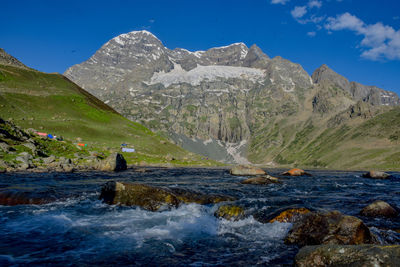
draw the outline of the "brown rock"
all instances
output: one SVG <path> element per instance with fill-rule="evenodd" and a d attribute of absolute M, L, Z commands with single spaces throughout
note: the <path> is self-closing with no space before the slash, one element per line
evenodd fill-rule
<path fill-rule="evenodd" d="M 266 175 L 266 172 L 263 170 L 259 168 L 253 166 L 245 165 L 234 166 L 230 171 L 231 176 L 232 175 L 243 176 L 251 176 Z"/>
<path fill-rule="evenodd" d="M 285 240 L 286 243 L 291 244 L 297 244 L 301 246 L 327 244 L 338 244 L 349 245 L 369 243 L 373 243 L 373 238 L 367 226 L 358 218 L 351 216 L 344 215 L 337 211 L 331 211 L 333 212 L 321 213 L 308 212 L 303 218 L 295 223 L 289 233 Z"/>
<path fill-rule="evenodd" d="M 395 217 L 399 214 L 398 213 L 392 206 L 385 202 L 380 200 L 378 200 L 374 202 L 363 208 L 360 214 L 364 216 L 373 217 Z"/>
<path fill-rule="evenodd" d="M 292 169 L 288 171 L 282 173 L 281 175 L 288 176 L 312 176 L 312 175 L 308 173 L 301 169 L 295 168 L 293 169 Z"/>
<path fill-rule="evenodd" d="M 310 212 L 311 211 L 305 208 L 291 208 L 293 209 L 289 209 L 282 212 L 277 216 L 269 221 L 269 223 L 278 222 L 288 223 L 288 222 L 292 223 L 296 221 L 304 215 Z"/>
<path fill-rule="evenodd" d="M 102 171 L 119 171 L 126 170 L 127 168 L 127 164 L 122 154 L 116 153 L 112 153 L 111 155 L 104 160 L 103 160 L 99 166 L 99 169 Z"/>
<path fill-rule="evenodd" d="M 232 220 L 236 221 L 244 218 L 244 210 L 242 207 L 230 205 L 222 205 L 224 206 L 220 206 L 216 212 L 213 214 L 218 218 L 223 218 L 227 220 Z"/>
<path fill-rule="evenodd" d="M 386 179 L 391 177 L 392 176 L 384 172 L 380 171 L 370 171 L 364 174 L 363 175 L 364 178 L 368 178 L 381 179 Z"/>
<path fill-rule="evenodd" d="M 109 181 L 102 188 L 100 197 L 106 204 L 119 204 L 129 206 L 138 206 L 151 211 L 158 211 L 162 206 L 173 207 L 177 207 L 182 203 L 190 203 L 207 204 L 218 203 L 224 201 L 236 200 L 233 198 L 228 196 L 212 195 L 205 195 L 177 188 L 169 189 L 150 186 L 142 184 L 134 184 Z"/>
<path fill-rule="evenodd" d="M 241 180 L 241 184 L 245 184 L 262 185 L 274 183 L 278 183 L 279 182 L 278 178 L 267 175 L 263 176 L 250 178 L 242 181 Z"/>
<path fill-rule="evenodd" d="M 400 260 L 400 246 L 398 245 L 385 246 L 375 245 L 322 245 L 320 246 L 309 246 L 303 247 L 295 257 L 295 266 L 302 267 L 306 267 L 313 266 L 317 267 L 336 266 L 352 266 L 361 267 L 390 266 L 399 266 Z"/>

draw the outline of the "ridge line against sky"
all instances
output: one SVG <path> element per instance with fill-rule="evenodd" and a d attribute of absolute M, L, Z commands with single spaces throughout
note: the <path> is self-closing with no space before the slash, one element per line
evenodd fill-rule
<path fill-rule="evenodd" d="M 120 34 L 136 30 L 148 30 L 158 37 L 166 47 L 172 48 L 181 47 L 192 51 L 201 50 L 243 41 L 249 47 L 256 43 L 265 53 L 272 57 L 279 56 L 302 65 L 309 74 L 321 65 L 326 64 L 335 71 L 352 81 L 356 81 L 368 85 L 375 85 L 384 89 L 400 93 L 400 2 L 395 0 L 370 1 L 354 0 L 257 0 L 244 3 L 238 0 L 167 1 L 159 0 L 139 1 L 107 0 L 69 1 L 54 1 L 46 0 L 30 1 L 26 0 L 14 1 L 6 0 L 1 2 L 3 11 L 0 22 L 4 26 L 0 35 L 0 46 L 27 65 L 41 71 L 62 73 L 71 66 L 85 61 L 91 56 L 105 43 Z"/>

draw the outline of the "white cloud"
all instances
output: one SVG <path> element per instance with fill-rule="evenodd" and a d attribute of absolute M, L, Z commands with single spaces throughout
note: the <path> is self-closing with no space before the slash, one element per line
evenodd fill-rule
<path fill-rule="evenodd" d="M 308 3 L 308 7 L 311 8 L 315 8 L 313 7 L 320 8 L 322 7 L 322 1 L 314 0 L 310 0 Z"/>
<path fill-rule="evenodd" d="M 271 4 L 280 4 L 284 5 L 291 0 L 271 0 Z"/>
<path fill-rule="evenodd" d="M 305 6 L 297 6 L 291 11 L 291 15 L 296 19 L 299 19 L 303 17 L 307 12 L 307 7 Z"/>
<path fill-rule="evenodd" d="M 308 32 L 307 35 L 310 37 L 315 37 L 316 36 L 316 32 L 314 31 L 310 31 L 312 32 Z"/>
<path fill-rule="evenodd" d="M 374 60 L 379 60 L 386 59 L 393 60 L 400 59 L 400 30 L 397 31 L 390 26 L 385 25 L 380 22 L 373 24 L 367 24 L 355 16 L 348 13 L 340 14 L 335 18 L 332 17 L 328 18 L 325 28 L 330 31 L 349 30 L 353 31 L 358 35 L 362 35 L 363 38 L 360 44 L 361 47 L 365 48 L 361 56 L 367 59 Z"/>

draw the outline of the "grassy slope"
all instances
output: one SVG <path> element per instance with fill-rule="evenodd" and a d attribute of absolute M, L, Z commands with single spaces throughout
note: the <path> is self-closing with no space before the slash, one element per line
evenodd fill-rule
<path fill-rule="evenodd" d="M 170 143 L 141 125 L 130 121 L 124 118 L 112 109 L 61 75 L 57 74 L 47 74 L 36 71 L 9 66 L 0 65 L 0 116 L 5 119 L 12 118 L 16 124 L 24 128 L 31 128 L 61 136 L 74 141 L 81 140 L 93 150 L 108 150 L 118 149 L 121 143 L 127 143 L 134 146 L 138 153 L 124 153 L 129 163 L 139 163 L 143 161 L 152 164 L 167 163 L 166 154 L 176 158 L 170 163 L 186 165 L 208 165 L 216 163 L 201 160 L 200 156 L 191 154 L 175 145 Z"/>
<path fill-rule="evenodd" d="M 364 119 L 360 117 L 351 119 L 347 116 L 346 120 L 336 126 L 329 126 L 328 121 L 337 114 L 336 107 L 322 115 L 312 113 L 311 97 L 316 93 L 311 91 L 304 106 L 298 113 L 284 117 L 276 117 L 263 127 L 253 134 L 249 149 L 249 159 L 256 163 L 268 163 L 272 161 L 283 167 L 323 168 L 338 169 L 369 169 L 400 170 L 400 107 L 391 108 L 383 107 L 377 108 L 380 114 L 370 119 Z M 333 96 L 328 99 L 337 101 Z"/>

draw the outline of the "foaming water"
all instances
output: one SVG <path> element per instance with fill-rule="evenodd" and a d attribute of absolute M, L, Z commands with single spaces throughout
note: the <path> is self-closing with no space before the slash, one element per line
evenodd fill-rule
<path fill-rule="evenodd" d="M 395 179 L 378 181 L 360 178 L 358 173 L 332 172 L 315 172 L 313 177 L 286 178 L 282 183 L 265 186 L 243 185 L 238 182 L 245 178 L 231 176 L 224 170 L 186 169 L 153 169 L 152 173 L 143 173 L 126 172 L 115 174 L 94 173 L 72 174 L 8 174 L 0 176 L 1 190 L 22 190 L 45 196 L 50 193 L 58 201 L 40 205 L 0 206 L 0 231 L 1 235 L 0 252 L 0 265 L 124 265 L 180 265 L 184 266 L 225 265 L 291 265 L 298 247 L 284 245 L 284 239 L 292 224 L 286 223 L 262 223 L 286 208 L 295 207 L 305 207 L 317 210 L 338 210 L 344 213 L 357 216 L 362 207 L 378 198 L 400 207 L 400 185 L 397 173 Z M 126 207 L 107 205 L 98 200 L 101 185 L 110 179 L 131 182 L 139 182 L 157 186 L 178 187 L 205 193 L 232 195 L 239 199 L 232 203 L 245 207 L 246 215 L 243 220 L 231 221 L 215 218 L 214 213 L 220 205 L 201 205 L 195 204 L 183 205 L 176 209 L 151 212 L 135 207 Z M 374 219 L 361 217 L 383 243 L 398 243 L 400 238 L 398 233 L 389 229 L 400 229 L 399 219 Z"/>

